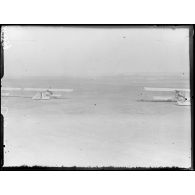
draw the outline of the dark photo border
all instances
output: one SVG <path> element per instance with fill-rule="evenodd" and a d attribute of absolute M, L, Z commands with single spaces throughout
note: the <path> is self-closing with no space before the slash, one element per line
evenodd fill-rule
<path fill-rule="evenodd" d="M 46 26 L 53 27 L 53 26 L 60 27 L 74 27 L 97 28 L 174 28 L 172 29 L 181 28 L 189 28 L 189 47 L 190 69 L 190 84 L 191 106 L 191 168 L 187 169 L 186 168 L 172 167 L 160 167 L 156 168 L 152 167 L 135 167 L 131 168 L 125 167 L 75 167 L 77 166 L 71 167 L 46 167 L 36 166 L 30 167 L 26 166 L 14 167 L 8 167 L 4 166 L 4 146 L 5 148 L 4 141 L 4 122 L 2 113 L 1 118 L 0 141 L 0 170 L 3 171 L 190 171 L 194 170 L 194 127 L 194 83 L 194 45 L 194 25 L 173 24 L 169 25 L 165 24 L 157 24 L 153 25 L 149 24 L 142 25 L 114 24 L 116 25 L 104 24 L 105 25 L 99 24 L 90 24 L 92 25 L 86 24 L 74 24 L 68 25 L 62 24 L 56 25 L 58 24 L 53 24 L 47 25 L 43 24 L 39 25 L 33 24 L 28 25 L 28 24 L 0 24 L 0 30 L 2 32 L 2 26 L 37 26 L 48 27 Z M 0 63 L 1 79 L 3 78 L 4 72 L 4 53 L 3 46 L 1 41 L 0 46 L 1 51 L 0 54 Z M 2 33 L 0 31 L 0 36 L 0 40 L 4 39 L 1 37 Z"/>

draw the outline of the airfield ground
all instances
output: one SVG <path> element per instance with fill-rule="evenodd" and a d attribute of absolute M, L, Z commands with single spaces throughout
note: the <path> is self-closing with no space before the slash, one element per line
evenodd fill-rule
<path fill-rule="evenodd" d="M 151 79 L 150 81 L 144 79 L 138 80 L 119 79 L 110 80 L 74 82 L 72 85 L 66 81 L 60 82 L 59 87 L 74 88 L 74 92 L 70 93 L 64 94 L 65 99 L 57 100 L 44 100 L 38 101 L 27 98 L 15 98 L 17 97 L 2 98 L 3 113 L 7 107 L 6 115 L 4 112 L 5 122 L 4 137 L 5 147 L 5 166 L 37 165 L 42 166 L 76 166 L 89 167 L 104 166 L 127 167 L 156 167 L 163 166 L 170 167 L 175 166 L 189 168 L 191 163 L 191 130 L 190 107 L 186 106 L 178 106 L 171 102 L 141 102 L 137 101 L 140 97 L 143 91 L 143 86 L 164 87 L 186 87 L 185 83 L 167 79 L 165 83 L 160 80 Z M 4 85 L 13 87 L 25 82 L 4 81 Z M 25 85 L 36 86 L 31 82 L 30 84 L 26 82 Z M 41 87 L 46 87 L 42 82 Z M 65 87 L 63 83 L 67 83 Z"/>

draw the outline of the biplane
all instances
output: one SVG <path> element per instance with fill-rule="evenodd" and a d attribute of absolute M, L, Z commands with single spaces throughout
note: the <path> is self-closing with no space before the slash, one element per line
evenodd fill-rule
<path fill-rule="evenodd" d="M 156 88 L 148 87 L 144 87 L 145 92 L 146 91 L 157 92 L 173 92 L 174 94 L 174 96 L 152 96 L 154 97 L 150 100 L 148 101 L 157 102 L 176 102 L 177 105 L 182 106 L 189 106 L 191 105 L 190 96 L 190 89 L 184 88 Z"/>
<path fill-rule="evenodd" d="M 5 87 L 1 87 L 2 97 L 13 97 L 26 98 L 30 98 L 34 100 L 41 100 L 58 99 L 64 99 L 59 92 L 63 93 L 64 92 L 73 92 L 73 89 L 63 89 L 41 88 L 17 88 Z M 36 93 L 32 96 L 21 95 L 24 93 L 16 94 L 9 94 L 12 92 L 17 92 L 15 91 L 20 92 L 34 92 Z"/>

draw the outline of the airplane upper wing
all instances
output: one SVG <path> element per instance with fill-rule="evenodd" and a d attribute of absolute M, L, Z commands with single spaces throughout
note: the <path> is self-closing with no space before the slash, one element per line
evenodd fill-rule
<path fill-rule="evenodd" d="M 58 92 L 56 91 L 61 92 L 71 92 L 74 90 L 72 89 L 64 89 L 52 88 L 54 89 L 50 88 L 16 88 L 6 87 L 2 87 L 1 90 L 6 91 L 38 91 L 36 92 L 41 91 L 45 91 L 50 90 L 48 91 L 53 91 Z"/>
<path fill-rule="evenodd" d="M 149 91 L 181 91 L 190 92 L 190 89 L 184 88 L 158 88 L 144 87 L 144 90 Z"/>
<path fill-rule="evenodd" d="M 22 90 L 22 88 L 18 88 L 6 87 L 1 87 L 1 90 L 8 91 L 18 91 Z"/>

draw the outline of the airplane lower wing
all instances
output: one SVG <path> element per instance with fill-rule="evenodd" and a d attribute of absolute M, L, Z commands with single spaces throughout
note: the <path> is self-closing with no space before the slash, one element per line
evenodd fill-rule
<path fill-rule="evenodd" d="M 8 95 L 2 94 L 2 97 L 11 97 L 16 98 L 14 97 L 18 98 L 16 97 L 21 98 L 31 98 L 32 100 L 32 96 L 28 96 L 20 95 Z"/>

